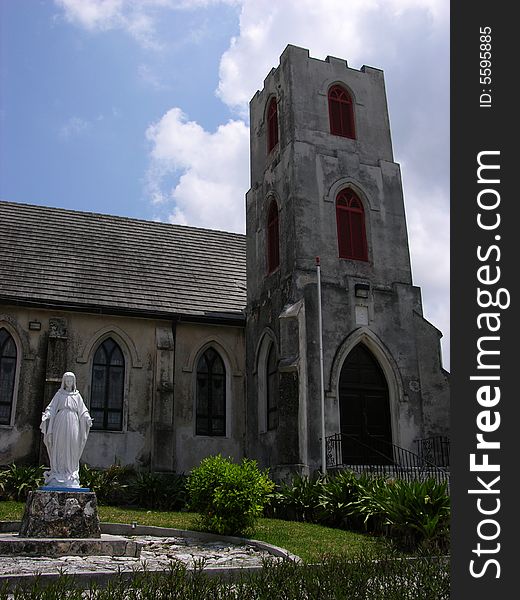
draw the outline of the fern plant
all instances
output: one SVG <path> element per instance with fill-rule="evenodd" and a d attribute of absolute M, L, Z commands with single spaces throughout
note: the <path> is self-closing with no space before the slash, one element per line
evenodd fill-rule
<path fill-rule="evenodd" d="M 0 471 L 0 498 L 7 500 L 25 501 L 29 492 L 34 490 L 43 485 L 43 473 L 45 468 L 42 466 L 19 466 L 15 464 L 11 464 Z"/>

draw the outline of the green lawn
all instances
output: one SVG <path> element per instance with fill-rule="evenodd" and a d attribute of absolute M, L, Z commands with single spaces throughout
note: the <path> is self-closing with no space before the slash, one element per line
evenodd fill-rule
<path fill-rule="evenodd" d="M 309 562 L 317 562 L 325 554 L 341 555 L 346 557 L 355 555 L 362 550 L 376 552 L 385 550 L 385 543 L 379 538 L 313 524 L 271 519 L 260 519 L 256 529 L 249 537 L 279 546 Z M 151 525 L 184 529 L 196 529 L 197 514 L 184 512 L 166 512 L 123 508 L 108 506 L 99 506 L 99 514 L 101 522 L 128 523 L 136 522 L 141 525 Z M 0 520 L 21 520 L 25 503 L 0 500 Z"/>

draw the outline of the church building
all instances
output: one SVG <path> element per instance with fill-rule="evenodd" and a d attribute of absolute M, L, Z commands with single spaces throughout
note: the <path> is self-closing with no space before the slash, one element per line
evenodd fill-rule
<path fill-rule="evenodd" d="M 246 197 L 246 235 L 10 202 L 0 202 L 0 464 L 38 463 L 46 458 L 39 428 L 42 412 L 60 384 L 64 371 L 72 371 L 94 422 L 81 460 L 98 468 L 117 463 L 157 471 L 186 473 L 206 456 L 218 453 L 237 459 L 252 457 L 279 479 L 292 472 L 308 474 L 322 467 L 322 397 L 329 466 L 390 460 L 396 447 L 415 452 L 417 441 L 449 435 L 449 375 L 442 367 L 439 331 L 423 317 L 420 289 L 413 285 L 399 164 L 394 163 L 383 72 L 375 68 L 350 69 L 344 59 L 313 59 L 304 48 L 288 46 L 250 103 L 251 187 Z M 319 303 L 317 259 L 321 274 L 321 312 Z"/>

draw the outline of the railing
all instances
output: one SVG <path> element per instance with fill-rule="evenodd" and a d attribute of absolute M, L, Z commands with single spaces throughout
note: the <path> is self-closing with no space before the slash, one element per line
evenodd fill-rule
<path fill-rule="evenodd" d="M 440 467 L 450 467 L 450 439 L 446 436 L 435 436 L 433 437 L 420 439 L 415 442 L 417 445 L 417 454 L 421 457 Z"/>
<path fill-rule="evenodd" d="M 383 476 L 410 481 L 415 480 L 422 480 L 431 477 L 440 482 L 449 481 L 449 471 L 435 464 L 424 456 L 422 456 L 382 439 L 369 436 L 363 440 L 351 435 L 338 433 L 326 438 L 327 467 L 331 469 L 349 469 L 359 472 L 368 472 Z"/>

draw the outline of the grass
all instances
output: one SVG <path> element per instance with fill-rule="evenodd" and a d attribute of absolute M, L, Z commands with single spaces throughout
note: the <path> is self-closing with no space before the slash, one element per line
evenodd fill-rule
<path fill-rule="evenodd" d="M 389 548 L 384 539 L 343 530 L 330 528 L 314 524 L 273 519 L 260 519 L 254 532 L 249 536 L 253 539 L 260 540 L 283 548 L 309 562 L 318 562 L 325 554 L 346 557 L 355 556 L 364 551 L 382 553 Z M 100 521 L 105 522 L 150 525 L 194 530 L 198 529 L 196 513 L 155 511 L 143 509 L 131 509 L 108 506 L 98 506 Z M 7 501 L 0 501 L 0 520 L 21 520 L 25 504 L 21 502 Z"/>
<path fill-rule="evenodd" d="M 383 556 L 374 561 L 372 557 L 360 555 L 356 561 L 331 556 L 318 565 L 301 565 L 288 561 L 265 563 L 262 571 L 252 574 L 243 572 L 230 582 L 218 577 L 206 577 L 203 570 L 197 569 L 189 573 L 182 563 L 174 563 L 168 573 L 143 572 L 135 574 L 130 582 L 123 578 L 116 578 L 105 588 L 92 588 L 88 591 L 77 588 L 73 576 L 63 575 L 46 587 L 37 581 L 26 587 L 18 585 L 9 590 L 8 585 L 0 586 L 0 600 L 111 600 L 156 600 L 160 599 L 207 600 L 316 600 L 450 600 L 449 562 L 445 561 L 433 561 L 426 558 L 408 561 Z"/>
<path fill-rule="evenodd" d="M 384 539 L 349 531 L 331 528 L 315 524 L 274 519 L 261 519 L 254 533 L 251 537 L 283 548 L 309 562 L 317 562 L 325 555 L 333 555 L 345 557 L 356 556 L 362 551 L 383 552 L 388 548 L 388 543 Z"/>

